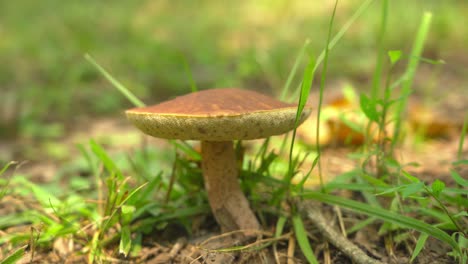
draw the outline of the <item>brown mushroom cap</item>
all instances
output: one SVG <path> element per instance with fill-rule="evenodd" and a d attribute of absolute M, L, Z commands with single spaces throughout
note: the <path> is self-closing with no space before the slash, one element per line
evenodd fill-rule
<path fill-rule="evenodd" d="M 171 139 L 214 141 L 237 140 L 242 140 L 263 138 L 284 133 L 294 128 L 297 105 L 285 103 L 259 93 L 240 89 L 227 88 L 225 89 L 214 89 L 201 91 L 185 95 L 153 106 L 129 109 L 125 112 L 127 116 L 141 131 L 155 137 Z M 302 114 L 300 124 L 304 121 L 311 111 L 310 107 L 306 107 Z"/>

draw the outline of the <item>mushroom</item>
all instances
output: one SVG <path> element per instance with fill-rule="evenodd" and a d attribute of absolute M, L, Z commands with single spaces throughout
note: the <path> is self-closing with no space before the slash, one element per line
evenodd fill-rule
<path fill-rule="evenodd" d="M 143 132 L 154 137 L 169 139 L 192 140 L 201 140 L 202 169 L 204 180 L 212 213 L 224 232 L 250 229 L 260 230 L 260 225 L 239 185 L 238 176 L 238 167 L 232 141 L 265 138 L 270 136 L 282 134 L 293 129 L 295 125 L 297 106 L 279 101 L 268 96 L 252 91 L 230 88 L 199 91 L 185 95 L 153 106 L 134 108 L 126 111 L 127 118 Z M 310 113 L 311 108 L 306 106 L 299 121 L 302 123 Z"/>

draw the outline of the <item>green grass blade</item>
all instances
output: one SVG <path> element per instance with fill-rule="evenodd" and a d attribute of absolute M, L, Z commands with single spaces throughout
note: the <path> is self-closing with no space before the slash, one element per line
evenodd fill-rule
<path fill-rule="evenodd" d="M 367 0 L 360 5 L 358 9 L 346 23 L 329 43 L 328 48 L 330 50 L 334 47 L 343 36 L 344 34 L 351 26 L 364 12 L 370 5 L 373 1 L 374 0 Z M 317 59 L 317 63 L 315 68 L 314 71 L 318 68 L 319 64 L 324 60 L 326 50 L 323 50 Z"/>
<path fill-rule="evenodd" d="M 298 107 L 295 120 L 295 125 L 297 128 L 302 113 L 308 100 L 313 81 L 315 72 L 313 69 L 315 64 L 315 59 L 311 58 L 308 65 L 305 70 L 301 87 L 298 105 Z"/>
<path fill-rule="evenodd" d="M 25 254 L 25 250 L 28 246 L 29 245 L 24 245 L 26 246 L 23 246 L 18 249 L 13 253 L 1 261 L 0 260 L 0 264 L 14 264 L 18 262 Z"/>
<path fill-rule="evenodd" d="M 1 181 L 0 183 L 0 187 L 3 187 L 0 190 L 0 200 L 5 196 L 8 189 L 9 180 L 6 180 L 6 181 L 3 185 Z M 17 162 L 13 161 L 12 161 L 8 163 L 0 170 L 0 176 L 12 165 L 17 164 Z M 2 185 L 4 186 L 1 186 Z"/>
<path fill-rule="evenodd" d="M 412 49 L 406 71 L 404 75 L 404 80 L 402 84 L 401 95 L 407 95 L 411 93 L 411 89 L 416 71 L 420 61 L 420 59 L 430 26 L 432 18 L 432 13 L 426 12 L 423 17 L 416 36 Z M 399 137 L 401 132 L 401 125 L 403 116 L 407 103 L 407 96 L 405 96 L 400 102 L 397 107 L 396 112 L 397 114 L 395 122 L 395 127 L 394 131 L 392 144 L 393 146 L 399 141 Z"/>
<path fill-rule="evenodd" d="M 375 186 L 363 183 L 335 183 L 331 182 L 333 183 L 329 183 L 324 186 L 327 192 L 329 192 L 333 190 L 350 190 L 355 191 L 372 192 L 374 192 L 369 194 L 375 197 L 375 193 L 381 193 L 385 192 L 391 188 L 395 188 L 393 187 Z M 443 193 L 450 194 L 466 194 L 466 191 L 458 188 L 445 188 L 443 192 Z"/>
<path fill-rule="evenodd" d="M 195 80 L 194 80 L 192 72 L 189 64 L 186 58 L 182 55 L 181 58 L 184 70 L 187 77 L 190 83 L 191 91 L 192 92 L 197 92 L 198 90 Z"/>
<path fill-rule="evenodd" d="M 130 199 L 139 191 L 145 186 L 148 184 L 146 183 L 144 183 L 130 192 L 117 206 L 110 214 L 108 218 L 104 223 L 102 226 L 101 230 L 107 230 L 107 229 L 118 209 L 120 208 Z"/>
<path fill-rule="evenodd" d="M 314 67 L 313 71 L 314 73 L 325 58 L 326 49 L 328 48 L 329 51 L 333 49 L 338 42 L 348 30 L 351 26 L 364 12 L 370 5 L 374 0 L 365 0 L 359 7 L 356 11 L 351 17 L 339 31 L 329 42 L 327 46 L 320 54 L 316 60 L 316 63 Z"/>
<path fill-rule="evenodd" d="M 85 59 L 93 65 L 112 85 L 116 88 L 134 105 L 138 107 L 142 107 L 146 105 L 140 100 L 123 85 L 119 82 L 108 72 L 95 61 L 89 54 L 85 54 Z"/>
<path fill-rule="evenodd" d="M 281 100 L 285 100 L 285 97 L 288 95 L 291 84 L 293 79 L 296 74 L 299 64 L 303 57 L 307 48 L 310 43 L 310 39 L 306 39 L 306 40 L 299 53 L 288 76 L 287 80 L 281 94 L 280 98 Z"/>
<path fill-rule="evenodd" d="M 460 159 L 462 160 L 458 160 L 454 162 L 452 162 L 452 165 L 456 166 L 463 165 L 468 165 L 468 159 Z"/>
<path fill-rule="evenodd" d="M 183 152 L 189 158 L 196 161 L 200 161 L 201 159 L 201 154 L 194 149 L 191 145 L 184 141 L 182 141 L 170 140 L 170 144 L 174 146 L 177 149 Z"/>
<path fill-rule="evenodd" d="M 106 169 L 111 173 L 116 173 L 119 179 L 123 179 L 123 176 L 120 170 L 114 162 L 108 155 L 104 149 L 97 143 L 93 140 L 90 140 L 90 145 L 91 149 L 96 156 L 100 159 Z"/>
<path fill-rule="evenodd" d="M 319 101 L 317 109 L 316 132 L 316 142 L 320 142 L 320 124 L 322 108 L 323 100 L 323 96 L 325 87 L 326 77 L 328 66 L 328 59 L 330 48 L 331 50 L 330 44 L 330 40 L 332 32 L 333 22 L 335 17 L 338 0 L 336 0 L 335 3 L 331 18 L 329 23 L 327 39 L 326 40 L 326 47 L 324 53 L 324 60 L 323 58 L 324 63 L 323 67 L 319 92 Z M 321 188 L 323 188 L 322 166 L 321 165 L 321 147 L 318 143 L 316 147 L 317 149 L 318 157 L 317 161 L 319 178 Z M 313 71 L 317 70 L 318 63 L 317 63 Z"/>
<path fill-rule="evenodd" d="M 151 199 L 150 198 L 150 197 L 153 192 L 158 189 L 158 186 L 160 183 L 161 185 L 163 172 L 161 171 L 155 176 L 151 179 L 149 180 L 147 186 L 139 193 L 138 198 L 139 202 L 144 202 Z"/>
<path fill-rule="evenodd" d="M 48 190 L 30 181 L 24 177 L 15 177 L 13 180 L 15 184 L 17 184 L 30 189 L 37 200 L 41 205 L 44 208 L 60 207 L 62 203 L 59 199 Z"/>
<path fill-rule="evenodd" d="M 287 221 L 287 217 L 286 217 L 282 215 L 282 216 L 279 217 L 277 223 L 276 222 L 275 234 L 275 238 L 277 238 L 281 236 L 283 232 L 284 228 L 285 225 Z"/>
<path fill-rule="evenodd" d="M 361 220 L 356 224 L 353 226 L 352 226 L 346 230 L 346 234 L 349 235 L 356 232 L 369 225 L 376 221 L 376 218 L 374 217 L 370 217 L 364 220 Z"/>
<path fill-rule="evenodd" d="M 304 227 L 303 222 L 299 214 L 295 214 L 292 216 L 292 220 L 295 236 L 297 241 L 302 252 L 308 261 L 309 263 L 318 264 L 318 261 L 315 256 L 310 244 L 307 236 L 307 232 Z"/>
<path fill-rule="evenodd" d="M 13 161 L 12 161 L 8 163 L 0 170 L 0 175 L 1 175 L 12 165 L 17 164 L 17 162 Z"/>
<path fill-rule="evenodd" d="M 454 170 L 450 170 L 450 173 L 455 182 L 461 186 L 466 187 L 468 187 L 468 180 L 465 179 L 461 177 L 461 176 L 458 172 Z"/>
<path fill-rule="evenodd" d="M 317 155 L 313 161 L 311 166 L 310 167 L 310 168 L 306 174 L 296 186 L 296 190 L 302 190 L 304 189 L 304 185 L 309 178 L 312 171 L 316 166 L 319 161 L 320 157 L 320 155 Z"/>
<path fill-rule="evenodd" d="M 99 238 L 100 234 L 99 232 L 95 232 L 92 239 L 90 243 L 90 251 L 88 255 L 88 263 L 94 263 L 94 260 L 99 260 L 100 257 L 102 253 L 100 247 L 100 242 Z M 98 263 L 100 262 L 98 261 L 97 261 Z"/>
<path fill-rule="evenodd" d="M 85 159 L 88 165 L 92 172 L 95 176 L 99 174 L 99 170 L 98 166 L 92 157 L 83 144 L 78 144 L 77 147 L 79 150 L 81 154 Z"/>
<path fill-rule="evenodd" d="M 466 134 L 467 136 L 468 128 L 468 114 L 466 114 L 462 129 L 460 136 L 458 147 L 457 156 L 457 157 L 460 161 L 462 158 L 463 148 L 465 137 Z M 1 176 L 1 172 L 0 174 Z"/>
<path fill-rule="evenodd" d="M 143 188 L 148 185 L 148 182 L 142 184 L 141 185 L 134 189 L 120 202 L 119 207 L 123 205 L 133 197 Z"/>
<path fill-rule="evenodd" d="M 26 212 L 14 213 L 10 213 L 6 215 L 2 215 L 0 218 L 0 230 L 3 230 L 8 227 L 22 225 L 31 221 L 31 219 L 29 219 L 29 215 L 26 210 Z M 0 245 L 1 243 L 1 237 L 0 239 Z"/>
<path fill-rule="evenodd" d="M 416 244 L 415 248 L 411 257 L 410 262 L 413 262 L 415 259 L 419 254 L 424 247 L 425 244 L 427 240 L 428 236 L 427 234 L 421 233 L 419 237 Z"/>
<path fill-rule="evenodd" d="M 370 192 L 374 190 L 375 192 L 375 188 L 379 187 L 381 186 L 374 185 L 370 185 L 365 183 L 365 179 L 362 177 L 365 175 L 364 172 L 361 172 L 361 177 L 356 177 L 356 184 L 350 183 L 345 184 L 341 184 L 340 183 L 341 187 L 335 186 L 339 188 L 343 187 L 348 188 L 352 188 L 353 185 L 359 185 L 358 189 L 355 190 L 361 192 L 365 199 L 370 205 L 378 207 L 381 207 L 380 203 L 374 194 L 370 193 Z M 333 187 L 334 184 L 329 185 Z M 375 178 L 370 178 L 373 179 L 377 179 Z"/>
<path fill-rule="evenodd" d="M 313 70 L 315 63 L 314 59 L 310 58 L 308 65 L 305 70 L 303 79 L 301 87 L 299 100 L 296 114 L 295 125 L 293 132 L 292 137 L 289 154 L 289 165 L 288 174 L 286 175 L 285 182 L 288 186 L 290 183 L 290 181 L 293 175 L 294 166 L 293 165 L 293 152 L 296 134 L 298 124 L 304 108 L 307 102 L 312 84 L 314 76 L 315 71 Z"/>
<path fill-rule="evenodd" d="M 171 211 L 167 211 L 158 215 L 154 215 L 153 217 L 143 219 L 132 226 L 136 229 L 131 230 L 141 229 L 145 229 L 149 227 L 153 227 L 159 223 L 166 221 L 174 221 L 180 219 L 196 216 L 194 215 L 206 214 L 210 212 L 210 207 L 207 205 L 202 205 L 186 208 L 181 208 L 175 209 Z"/>
<path fill-rule="evenodd" d="M 405 228 L 417 230 L 418 231 L 432 236 L 448 244 L 459 253 L 461 254 L 461 249 L 455 240 L 445 232 L 440 229 L 421 221 L 380 208 L 374 207 L 364 203 L 358 202 L 340 197 L 326 194 L 315 191 L 309 191 L 297 195 L 302 197 L 340 206 L 371 216 L 376 217 L 380 219 L 400 226 Z"/>
<path fill-rule="evenodd" d="M 380 85 L 382 77 L 383 67 L 383 61 L 385 57 L 385 49 L 384 45 L 385 41 L 385 35 L 387 26 L 388 8 L 388 0 L 383 0 L 382 3 L 381 21 L 378 38 L 378 49 L 377 53 L 376 64 L 372 80 L 371 94 L 371 98 L 376 99 L 378 96 L 378 89 Z"/>
<path fill-rule="evenodd" d="M 132 245 L 131 233 L 129 225 L 126 225 L 122 227 L 121 233 L 121 237 L 119 247 L 119 253 L 125 255 L 123 256 L 127 257 Z"/>

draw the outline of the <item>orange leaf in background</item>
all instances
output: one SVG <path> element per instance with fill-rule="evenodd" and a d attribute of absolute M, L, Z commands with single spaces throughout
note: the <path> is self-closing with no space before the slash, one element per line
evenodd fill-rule
<path fill-rule="evenodd" d="M 318 143 L 321 145 L 362 145 L 365 141 L 365 131 L 368 120 L 361 111 L 359 107 L 359 103 L 355 100 L 355 93 L 351 88 L 347 88 L 348 97 L 345 95 L 347 91 L 344 91 L 330 100 L 322 109 L 322 119 L 320 122 L 320 136 L 317 143 L 316 136 L 317 115 L 312 114 L 298 129 L 298 136 L 303 139 L 306 144 L 315 145 Z M 348 96 L 351 92 L 354 96 Z"/>
<path fill-rule="evenodd" d="M 296 133 L 297 133 L 298 138 L 308 145 L 315 146 L 319 144 L 322 146 L 330 144 L 331 138 L 331 134 L 328 125 L 323 121 L 320 122 L 320 135 L 317 142 L 316 132 L 317 130 L 317 115 L 313 113 L 304 121 L 302 125 L 299 126 Z"/>
<path fill-rule="evenodd" d="M 420 133 L 420 135 L 430 138 L 448 138 L 454 135 L 459 131 L 461 127 L 463 122 L 462 120 L 456 121 L 447 113 L 443 113 L 437 110 L 439 108 L 432 107 L 430 108 L 414 100 L 409 105 L 408 115 L 408 119 L 410 126 L 415 133 Z"/>

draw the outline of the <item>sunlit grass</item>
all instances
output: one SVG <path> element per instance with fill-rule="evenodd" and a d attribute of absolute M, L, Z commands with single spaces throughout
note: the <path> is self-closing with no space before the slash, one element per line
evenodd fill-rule
<path fill-rule="evenodd" d="M 0 179 L 0 201 L 9 195 L 17 197 L 29 203 L 30 207 L 20 212 L 0 218 L 0 229 L 23 225 L 32 227 L 0 236 L 0 245 L 10 243 L 12 250 L 4 261 L 14 263 L 25 254 L 25 245 L 35 248 L 49 248 L 56 238 L 68 239 L 79 245 L 79 251 L 90 263 L 105 261 L 111 257 L 136 257 L 143 246 L 143 238 L 166 229 L 182 227 L 184 234 L 191 235 L 193 218 L 210 215 L 199 166 L 200 154 L 185 142 L 171 141 L 173 147 L 167 160 L 152 160 L 161 157 L 150 153 L 151 149 L 147 146 L 129 152 L 126 160 L 119 159 L 112 155 L 102 146 L 93 140 L 79 147 L 88 172 L 93 179 L 86 179 L 87 184 L 65 187 L 58 182 L 41 185 L 30 181 L 27 176 L 15 172 L 11 177 Z M 289 157 L 282 159 L 278 155 L 283 152 L 270 147 L 272 143 L 268 138 L 253 154 L 245 154 L 252 160 L 243 162 L 241 173 L 242 184 L 263 224 L 270 222 L 276 223 L 274 237 L 278 240 L 285 232 L 293 232 L 305 257 L 309 262 L 316 263 L 318 258 L 314 253 L 315 240 L 309 237 L 301 213 L 291 201 L 295 198 L 310 199 L 346 208 L 369 217 L 346 231 L 355 233 L 368 225 L 376 225 L 380 231 L 393 237 L 408 235 L 414 230 L 420 233 L 416 243 L 409 239 L 405 240 L 414 250 L 410 258 L 416 259 L 430 235 L 449 245 L 454 250 L 450 253 L 462 263 L 466 260 L 466 232 L 463 228 L 466 204 L 466 181 L 454 169 L 450 173 L 458 186 L 447 187 L 441 182 L 425 183 L 405 171 L 403 165 L 399 164 L 391 149 L 386 148 L 388 140 L 396 147 L 399 137 L 385 137 L 379 142 L 368 141 L 363 149 L 356 150 L 361 157 L 362 165 L 328 183 L 321 181 L 321 191 L 308 190 L 303 186 L 307 177 L 297 185 L 292 182 L 307 150 L 298 148 L 293 135 L 282 142 L 281 149 L 286 149 Z M 411 80 L 417 68 L 429 29 L 427 18 L 422 23 L 411 54 L 402 93 L 395 93 L 389 82 L 381 82 L 385 78 L 390 81 L 393 73 L 383 71 L 401 60 L 401 52 L 388 52 L 384 44 L 389 28 L 387 24 L 388 1 L 383 1 L 381 11 L 381 25 L 378 40 L 377 62 L 370 97 L 361 92 L 361 110 L 370 123 L 377 123 L 380 131 L 386 129 L 389 114 L 396 111 L 400 123 L 406 122 L 400 112 L 411 89 Z M 307 40 L 295 59 L 282 91 L 283 99 L 293 93 L 298 95 L 298 115 L 306 103 L 316 71 L 323 61 L 320 96 L 324 95 L 327 70 L 327 63 L 333 64 L 333 57 L 329 58 L 331 50 L 369 5 L 373 1 L 365 1 L 332 39 L 333 28 L 330 22 L 328 38 L 322 41 L 327 49 L 316 58 L 309 51 L 317 49 Z M 92 63 L 134 106 L 142 106 L 142 102 L 93 60 L 87 57 Z M 197 90 L 196 79 L 191 73 L 188 61 L 184 61 L 185 79 L 193 91 Z M 354 191 L 354 197 L 364 196 L 364 203 L 334 194 L 342 190 Z M 467 165 L 461 154 L 464 139 L 461 135 L 456 165 Z M 302 78 L 300 88 L 297 92 L 290 92 L 297 78 Z M 392 100 L 402 97 L 406 97 L 395 111 Z M 317 156 L 311 164 L 311 171 L 320 161 L 320 147 Z M 306 65 L 302 77 L 296 76 L 304 60 Z M 375 164 L 369 162 L 375 155 L 379 161 Z M 461 134 L 466 134 L 467 124 L 466 120 Z M 78 171 L 74 171 L 72 177 L 78 178 Z M 8 164 L 0 173 L 8 172 Z M 323 106 L 319 103 L 316 107 L 320 110 Z M 335 21 L 334 12 L 330 20 Z M 279 246 L 273 242 L 273 247 Z"/>

